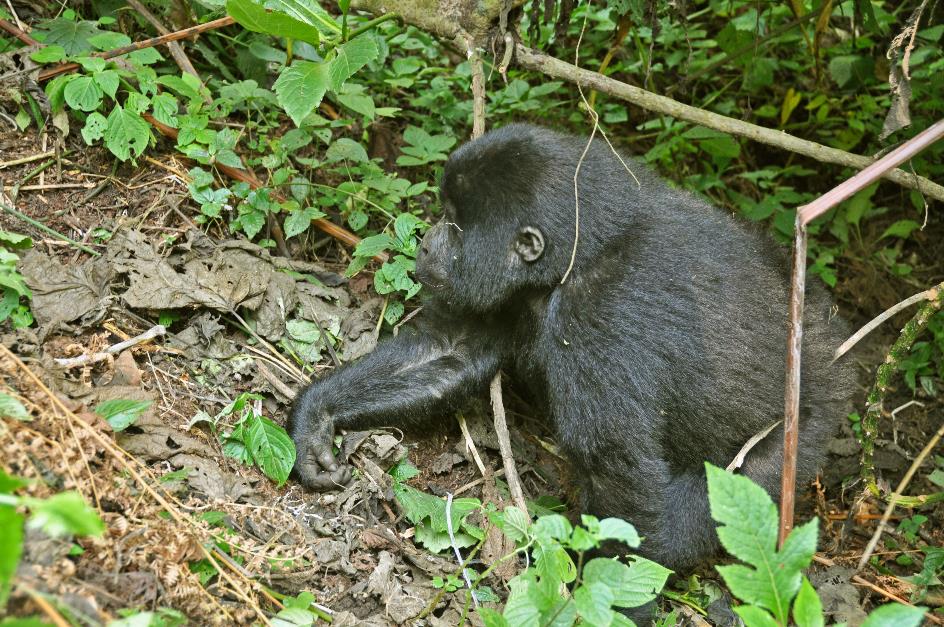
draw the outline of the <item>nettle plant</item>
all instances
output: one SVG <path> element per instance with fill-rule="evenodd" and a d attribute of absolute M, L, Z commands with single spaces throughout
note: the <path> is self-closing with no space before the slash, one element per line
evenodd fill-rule
<path fill-rule="evenodd" d="M 444 499 L 422 492 L 404 483 L 420 472 L 404 460 L 393 468 L 394 493 L 408 520 L 415 525 L 415 538 L 432 552 L 472 547 L 460 575 L 434 581 L 434 585 L 448 592 L 458 592 L 464 587 L 481 602 L 493 602 L 493 593 L 482 583 L 499 563 L 525 555 L 530 556 L 526 569 L 509 582 L 510 592 L 502 611 L 481 607 L 478 612 L 487 627 L 556 625 L 634 625 L 620 609 L 640 607 L 656 599 L 672 572 L 657 563 L 632 555 L 627 562 L 605 557 L 584 558 L 607 541 L 620 541 L 633 550 L 643 542 L 632 525 L 620 519 L 583 515 L 577 527 L 558 513 L 543 513 L 535 519 L 512 505 L 500 512 L 474 498 Z M 768 494 L 750 479 L 706 464 L 711 517 L 719 524 L 718 535 L 722 545 L 739 562 L 716 567 L 731 593 L 742 603 L 734 608 L 747 627 L 822 627 L 826 624 L 820 599 L 804 574 L 816 551 L 818 520 L 814 519 L 794 529 L 781 548 L 777 548 L 778 511 Z M 517 544 L 516 550 L 479 572 L 467 566 L 486 538 L 484 530 L 473 522 L 476 514 L 483 516 Z M 917 627 L 922 621 L 926 609 L 894 603 L 877 608 L 867 619 L 863 627 Z M 931 565 L 922 572 L 920 584 L 926 586 L 944 562 L 944 551 L 927 553 Z M 659 624 L 675 625 L 674 612 Z M 537 513 L 548 511 L 537 504 L 530 504 Z"/>

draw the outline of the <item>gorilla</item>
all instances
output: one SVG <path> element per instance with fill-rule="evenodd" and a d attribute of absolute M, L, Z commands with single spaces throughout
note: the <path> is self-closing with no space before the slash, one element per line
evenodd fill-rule
<path fill-rule="evenodd" d="M 765 234 L 687 192 L 672 188 L 638 163 L 619 157 L 604 141 L 594 140 L 582 159 L 588 141 L 524 123 L 496 129 L 458 148 L 446 162 L 440 188 L 444 217 L 423 236 L 415 271 L 426 292 L 426 304 L 416 323 L 366 356 L 314 382 L 296 397 L 288 428 L 297 448 L 296 476 L 308 488 L 325 490 L 347 482 L 351 472 L 332 453 L 334 431 L 390 426 L 416 428 L 449 414 L 468 397 L 483 392 L 498 368 L 508 372 L 546 418 L 579 481 L 583 512 L 630 521 L 645 539 L 637 553 L 684 574 L 720 550 L 708 507 L 704 461 L 726 467 L 749 439 L 783 417 L 789 290 L 786 254 Z M 816 283 L 806 296 L 798 481 L 809 481 L 823 460 L 826 443 L 847 411 L 854 389 L 853 367 L 845 359 L 832 364 L 832 350 L 848 336 L 847 326 L 833 314 L 829 294 Z M 741 470 L 778 499 L 783 451 L 781 429 L 776 429 L 749 451 Z"/>

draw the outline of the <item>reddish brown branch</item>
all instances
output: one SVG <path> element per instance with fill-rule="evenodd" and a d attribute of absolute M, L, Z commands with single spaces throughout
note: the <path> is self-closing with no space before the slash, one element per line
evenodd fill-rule
<path fill-rule="evenodd" d="M 35 45 L 40 43 L 14 25 L 0 18 L 0 28 L 16 38 L 23 43 L 27 45 Z"/>
<path fill-rule="evenodd" d="M 107 59 L 126 54 L 134 51 L 148 48 L 187 38 L 206 31 L 218 29 L 235 23 L 234 19 L 228 16 L 216 20 L 156 37 L 132 43 L 126 46 L 107 51 L 94 55 L 101 58 Z M 81 67 L 75 63 L 67 63 L 43 70 L 39 75 L 39 81 L 44 81 L 64 73 L 73 71 Z"/>
<path fill-rule="evenodd" d="M 312 225 L 323 232 L 351 247 L 356 246 L 360 241 L 359 237 L 343 228 L 323 218 L 312 220 Z M 214 167 L 233 179 L 247 183 L 253 190 L 266 186 L 251 170 L 236 168 L 217 163 Z M 163 135 L 176 141 L 178 133 L 176 129 L 160 122 L 149 114 L 145 113 L 141 116 Z M 375 257 L 380 262 L 386 261 L 387 257 L 384 253 Z M 276 194 L 276 200 L 285 200 Z"/>

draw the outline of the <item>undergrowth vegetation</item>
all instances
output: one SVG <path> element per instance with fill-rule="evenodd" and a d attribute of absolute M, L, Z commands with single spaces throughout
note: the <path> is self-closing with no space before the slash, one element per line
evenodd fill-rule
<path fill-rule="evenodd" d="M 179 1 L 195 24 L 231 15 L 236 24 L 202 33 L 187 47 L 198 76 L 181 70 L 164 48 L 145 48 L 105 59 L 103 53 L 156 34 L 149 23 L 119 0 L 96 0 L 42 15 L 28 35 L 40 43 L 28 56 L 46 72 L 42 93 L 18 92 L 14 122 L 20 131 L 70 134 L 109 152 L 124 173 L 162 151 L 173 151 L 188 168 L 176 171 L 189 193 L 188 219 L 214 237 L 235 234 L 288 257 L 337 259 L 349 278 L 371 271 L 371 288 L 384 298 L 379 324 L 391 331 L 419 304 L 414 262 L 422 235 L 439 217 L 436 186 L 448 153 L 468 137 L 472 118 L 472 71 L 463 51 L 389 15 L 378 18 L 354 12 L 350 2 L 207 0 Z M 892 43 L 922 2 L 799 0 L 763 4 L 747 0 L 682 2 L 622 1 L 578 4 L 563 22 L 542 13 L 557 4 L 535 2 L 524 9 L 519 29 L 528 45 L 588 68 L 696 106 L 858 154 L 875 155 L 944 116 L 944 7 L 933 3 L 906 40 Z M 466 610 L 489 602 L 477 612 L 486 625 L 626 625 L 621 609 L 643 607 L 663 592 L 671 571 L 638 556 L 625 563 L 596 553 L 609 540 L 633 549 L 646 545 L 628 522 L 583 516 L 578 525 L 536 500 L 529 512 L 468 498 L 440 498 L 407 484 L 418 471 L 404 461 L 391 468 L 392 490 L 420 545 L 434 554 L 467 551 L 459 572 L 433 581 L 442 593 L 466 594 Z M 610 141 L 684 187 L 769 230 L 785 245 L 792 236 L 796 210 L 853 173 L 640 109 L 512 66 L 504 81 L 497 57 L 486 63 L 487 122 L 493 126 L 523 119 L 586 133 L 591 103 Z M 878 183 L 857 194 L 811 226 L 810 270 L 867 318 L 904 297 L 942 280 L 944 224 L 919 192 Z M 805 575 L 817 546 L 817 520 L 798 527 L 778 550 L 776 506 L 748 479 L 708 467 L 709 496 L 721 543 L 738 563 L 717 567 L 746 625 L 824 625 L 821 600 Z M 72 491 L 41 499 L 16 495 L 22 482 L 0 472 L 0 608 L 5 601 L 27 526 L 55 535 L 98 535 L 104 530 L 93 510 Z M 256 467 L 279 486 L 287 481 L 297 453 L 285 430 L 264 414 L 261 396 L 247 391 L 213 415 L 198 411 L 187 426 L 206 425 L 228 457 Z M 944 312 L 937 312 L 899 365 L 911 400 L 934 399 L 944 387 Z M 916 603 L 942 582 L 944 549 L 919 543 L 929 517 L 916 511 L 899 521 L 892 551 L 905 546 L 896 564 L 909 570 Z M 28 236 L 0 229 L 0 324 L 15 330 L 33 325 L 29 291 L 16 263 L 34 243 Z M 287 311 L 287 334 L 278 347 L 309 374 L 336 345 L 339 325 L 322 328 Z M 517 546 L 503 560 L 519 560 L 523 568 L 501 595 L 486 582 L 494 565 L 471 565 L 492 524 Z M 97 406 L 95 411 L 116 433 L 132 426 L 149 404 L 120 398 Z M 278 624 L 307 624 L 325 617 L 308 591 L 284 599 Z M 919 625 L 924 609 L 891 603 L 874 611 L 865 625 Z M 911 159 L 907 167 L 935 181 L 944 178 L 944 144 Z M 710 599 L 695 580 L 665 590 L 673 600 L 701 612 Z M 25 422 L 30 414 L 18 399 L 0 392 L 1 417 Z M 144 624 L 178 624 L 176 615 L 130 610 Z M 944 492 L 944 458 L 937 457 L 927 481 Z M 204 585 L 219 575 L 211 561 L 192 561 Z M 0 55 L 24 46 L 12 36 L 0 34 Z M 164 3 L 149 2 L 160 18 L 177 19 Z M 850 429 L 861 439 L 861 417 L 853 414 Z M 666 627 L 681 619 L 674 612 L 661 620 Z M 14 20 L 1 6 L 0 19 Z M 231 555 L 222 540 L 216 550 Z"/>

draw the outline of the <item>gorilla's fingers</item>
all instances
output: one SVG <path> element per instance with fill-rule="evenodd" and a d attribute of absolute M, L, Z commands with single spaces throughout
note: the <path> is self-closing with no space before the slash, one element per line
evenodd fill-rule
<path fill-rule="evenodd" d="M 314 447 L 317 460 L 321 467 L 325 470 L 330 472 L 334 472 L 338 470 L 337 462 L 333 453 L 330 441 L 327 445 L 317 445 Z"/>
<path fill-rule="evenodd" d="M 320 472 L 308 477 L 304 481 L 305 485 L 312 490 L 321 491 L 325 491 L 343 487 L 350 481 L 351 476 L 350 469 L 345 466 L 333 472 Z"/>

